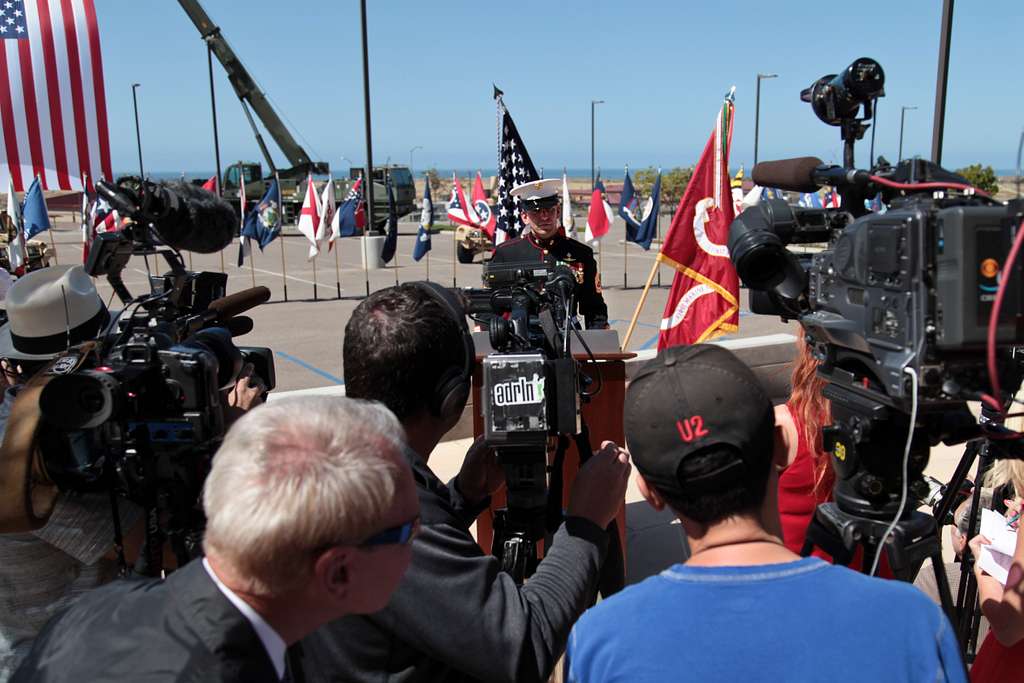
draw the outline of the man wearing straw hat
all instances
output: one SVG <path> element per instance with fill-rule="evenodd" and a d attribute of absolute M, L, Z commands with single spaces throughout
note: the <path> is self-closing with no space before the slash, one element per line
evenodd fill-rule
<path fill-rule="evenodd" d="M 119 567 L 113 550 L 114 524 L 109 494 L 60 492 L 53 486 L 34 486 L 25 506 L 25 459 L 34 452 L 39 410 L 32 396 L 41 389 L 44 378 L 40 371 L 69 348 L 98 338 L 111 318 L 94 285 L 82 267 L 64 265 L 32 271 L 11 285 L 4 298 L 9 322 L 0 327 L 0 368 L 3 374 L 3 399 L 0 406 L 0 587 L 0 682 L 7 679 L 30 649 L 33 640 L 48 619 L 70 605 L 84 593 L 117 577 Z M 130 530 L 141 531 L 141 510 L 124 500 L 118 506 L 121 527 L 125 532 L 129 561 L 138 538 Z M 257 402 L 260 387 L 251 387 L 243 377 L 229 396 L 232 417 Z M 27 506 L 38 523 L 29 524 L 24 511 Z M 0 294 L 5 292 L 0 278 Z"/>

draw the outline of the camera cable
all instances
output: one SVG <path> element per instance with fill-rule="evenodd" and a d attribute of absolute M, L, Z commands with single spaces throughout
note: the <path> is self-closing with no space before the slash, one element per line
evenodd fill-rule
<path fill-rule="evenodd" d="M 902 517 L 908 500 L 908 473 L 909 459 L 918 408 L 918 375 L 912 367 L 904 367 L 904 373 L 910 375 L 912 386 L 912 404 L 909 422 L 909 428 L 902 463 L 902 486 L 900 503 L 893 520 L 886 529 L 879 543 L 871 568 L 870 575 L 876 576 L 881 556 L 885 548 L 886 541 Z"/>

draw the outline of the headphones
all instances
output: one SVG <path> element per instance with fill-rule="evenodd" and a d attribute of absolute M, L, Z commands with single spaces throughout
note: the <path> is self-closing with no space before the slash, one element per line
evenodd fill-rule
<path fill-rule="evenodd" d="M 466 321 L 465 306 L 453 292 L 433 282 L 419 281 L 409 283 L 427 294 L 444 309 L 448 316 L 458 324 L 463 351 L 463 361 L 460 367 L 450 367 L 443 372 L 435 387 L 430 400 L 430 409 L 432 413 L 446 420 L 454 418 L 461 414 L 469 398 L 474 354 L 474 344 Z"/>

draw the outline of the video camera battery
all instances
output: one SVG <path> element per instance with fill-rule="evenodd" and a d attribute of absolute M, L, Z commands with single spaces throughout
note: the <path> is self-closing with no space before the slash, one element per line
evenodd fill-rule
<path fill-rule="evenodd" d="M 482 407 L 485 442 L 492 447 L 518 447 L 543 446 L 546 442 L 549 426 L 546 408 L 545 377 L 545 359 L 541 353 L 520 353 L 516 354 L 491 354 L 482 361 L 483 376 Z"/>
<path fill-rule="evenodd" d="M 1006 272 L 1004 266 L 1012 241 L 1011 231 L 1005 220 L 1007 209 L 1000 207 L 968 207 L 958 206 L 939 211 L 936 229 L 936 276 L 937 324 L 936 344 L 939 349 L 948 351 L 985 348 L 989 321 L 999 283 L 1009 277 L 997 327 L 996 342 L 1000 346 L 1018 343 L 1016 319 L 1021 313 L 1020 288 L 1020 263 L 1015 264 L 1012 272 Z"/>

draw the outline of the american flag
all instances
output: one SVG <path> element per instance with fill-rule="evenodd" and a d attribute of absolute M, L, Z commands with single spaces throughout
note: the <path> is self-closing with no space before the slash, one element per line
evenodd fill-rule
<path fill-rule="evenodd" d="M 497 232 L 495 236 L 495 244 L 500 244 L 504 239 L 518 237 L 524 226 L 520 217 L 519 198 L 510 196 L 509 192 L 518 185 L 540 179 L 539 176 L 511 117 L 503 102 L 501 91 L 495 88 L 495 94 L 500 122 L 498 160 L 499 170 L 498 194 L 496 206 L 497 216 Z"/>
<path fill-rule="evenodd" d="M 39 176 L 44 189 L 81 190 L 81 176 L 112 178 L 99 32 L 93 0 L 0 0 L 0 184 L 10 178 L 18 191 L 23 191 L 35 176 Z"/>

